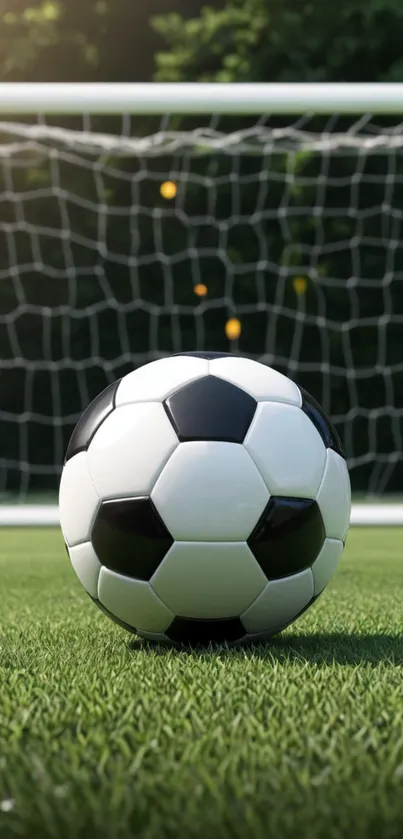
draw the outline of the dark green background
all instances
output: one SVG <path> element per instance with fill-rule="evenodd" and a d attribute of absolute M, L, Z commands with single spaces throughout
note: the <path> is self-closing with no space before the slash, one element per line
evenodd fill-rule
<path fill-rule="evenodd" d="M 399 463 L 403 382 L 399 368 L 403 309 L 401 227 L 403 204 L 403 160 L 400 152 L 373 155 L 334 154 L 326 160 L 326 190 L 317 191 L 324 164 L 323 154 L 298 155 L 292 159 L 295 184 L 287 189 L 287 226 L 280 222 L 278 210 L 285 193 L 291 157 L 282 153 L 270 158 L 270 184 L 262 206 L 259 202 L 259 174 L 267 163 L 261 156 L 241 155 L 237 177 L 245 178 L 235 218 L 236 197 L 229 177 L 234 161 L 227 155 L 204 155 L 188 161 L 183 154 L 173 158 L 109 160 L 101 171 L 108 216 L 105 252 L 80 245 L 77 235 L 90 242 L 98 242 L 97 216 L 74 201 L 45 197 L 55 178 L 47 157 L 22 166 L 17 158 L 2 159 L 0 170 L 0 355 L 5 361 L 0 378 L 0 408 L 3 418 L 0 446 L 4 490 L 44 490 L 56 487 L 67 439 L 85 403 L 109 382 L 143 361 L 172 351 L 192 349 L 198 344 L 197 322 L 204 324 L 203 347 L 228 350 L 223 328 L 227 316 L 239 313 L 244 327 L 237 351 L 259 358 L 269 344 L 271 361 L 313 393 L 334 417 L 350 460 L 353 489 L 401 491 L 403 472 Z M 402 2 L 342 0 L 336 4 L 246 0 L 212 4 L 200 13 L 202 3 L 160 0 L 141 4 L 123 0 L 111 0 L 29 3 L 8 0 L 1 4 L 0 69 L 2 80 L 199 81 L 400 81 L 403 76 Z M 73 197 L 99 205 L 99 182 L 90 166 L 72 166 L 62 154 L 58 169 L 59 184 Z M 192 244 L 199 255 L 198 266 L 210 292 L 205 313 L 191 288 L 196 266 L 190 255 L 177 262 L 174 258 Z M 34 243 L 28 224 L 60 230 L 67 224 L 72 233 L 70 253 L 67 257 L 59 237 L 40 235 Z M 211 190 L 202 179 L 209 175 L 219 183 L 214 216 L 226 224 L 227 235 L 220 242 L 207 205 Z M 178 203 L 166 204 L 159 195 L 160 181 L 173 173 L 179 185 Z M 299 299 L 292 288 L 292 276 L 303 274 L 308 266 L 315 267 L 306 295 Z M 155 209 L 161 212 L 165 265 L 146 258 L 157 252 Z M 343 130 L 351 123 L 340 118 L 331 123 L 318 119 L 310 121 L 310 130 Z M 295 323 L 305 312 L 297 369 L 293 369 Z M 111 120 L 94 120 L 93 128 L 119 132 L 122 126 Z M 133 247 L 133 183 L 136 187 L 138 243 Z M 137 120 L 132 129 L 140 134 L 155 129 L 156 121 Z M 131 271 L 112 254 L 136 255 L 137 267 Z M 270 256 L 270 266 L 256 270 L 263 240 Z M 285 309 L 274 324 L 273 306 L 279 293 Z M 325 342 L 318 317 L 333 321 Z M 99 345 L 97 353 L 90 325 L 93 307 Z M 10 280 L 10 270 L 16 265 L 32 267 Z M 34 266 L 33 249 L 39 241 L 42 264 Z M 123 332 L 127 336 L 128 357 L 121 364 Z M 228 120 L 219 124 L 226 132 L 241 123 Z M 88 365 L 84 362 L 98 353 L 104 363 Z M 72 264 L 81 269 L 79 278 L 65 272 Z M 13 194 L 22 196 L 21 204 L 9 197 L 10 176 Z M 16 354 L 32 365 L 11 364 Z M 20 415 L 28 406 L 32 414 L 24 424 Z M 355 321 L 346 332 L 340 327 L 354 315 Z M 19 305 L 14 331 L 9 318 Z M 73 362 L 63 364 L 68 346 Z M 73 319 L 57 307 L 75 310 Z M 112 214 L 113 208 L 128 209 L 123 215 Z M 157 329 L 150 311 L 157 306 Z M 79 126 L 76 120 L 64 120 L 66 126 Z M 188 165 L 200 180 L 188 177 Z M 384 311 L 391 319 L 376 322 Z M 146 305 L 133 307 L 136 296 Z M 174 209 L 180 205 L 188 222 Z M 259 224 L 252 216 L 259 206 Z M 359 374 L 352 379 L 347 367 Z"/>

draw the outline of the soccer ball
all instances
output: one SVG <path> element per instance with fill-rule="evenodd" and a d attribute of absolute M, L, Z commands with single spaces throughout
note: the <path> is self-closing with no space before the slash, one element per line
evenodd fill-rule
<path fill-rule="evenodd" d="M 350 519 L 351 495 L 348 471 L 337 432 L 314 399 L 284 375 L 260 363 L 229 353 L 183 353 L 147 364 L 108 386 L 87 408 L 73 432 L 68 448 L 60 486 L 60 516 L 62 530 L 73 568 L 89 596 L 109 617 L 130 631 L 148 639 L 189 644 L 216 642 L 234 643 L 269 637 L 287 627 L 316 600 L 335 572 L 342 554 Z"/>

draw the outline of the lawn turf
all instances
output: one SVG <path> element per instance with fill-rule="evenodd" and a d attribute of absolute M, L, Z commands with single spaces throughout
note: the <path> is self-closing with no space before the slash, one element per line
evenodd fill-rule
<path fill-rule="evenodd" d="M 0 837 L 36 839 L 166 839 L 234 839 L 330 839 L 341 836 L 356 839 L 400 839 L 403 835 L 403 608 L 403 534 L 401 529 L 354 529 L 350 533 L 340 569 L 324 594 L 297 623 L 269 644 L 250 649 L 182 652 L 149 647 L 109 621 L 89 600 L 72 571 L 57 530 L 1 530 L 0 541 Z"/>

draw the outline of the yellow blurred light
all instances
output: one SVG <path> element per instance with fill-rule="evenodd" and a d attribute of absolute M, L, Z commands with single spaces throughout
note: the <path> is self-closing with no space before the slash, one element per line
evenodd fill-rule
<path fill-rule="evenodd" d="M 294 277 L 293 282 L 293 288 L 297 295 L 302 295 L 306 292 L 308 284 L 307 278 L 303 277 Z"/>
<path fill-rule="evenodd" d="M 202 283 L 199 283 L 194 286 L 194 293 L 199 297 L 203 297 L 207 295 L 208 291 L 208 289 L 206 285 Z"/>
<path fill-rule="evenodd" d="M 227 322 L 225 326 L 225 331 L 226 337 L 230 340 L 236 340 L 240 336 L 242 329 L 240 321 L 236 318 L 230 318 Z"/>
<path fill-rule="evenodd" d="M 177 186 L 175 182 L 171 181 L 167 181 L 162 183 L 160 189 L 160 193 L 163 198 L 167 200 L 170 200 L 176 197 L 177 193 Z"/>

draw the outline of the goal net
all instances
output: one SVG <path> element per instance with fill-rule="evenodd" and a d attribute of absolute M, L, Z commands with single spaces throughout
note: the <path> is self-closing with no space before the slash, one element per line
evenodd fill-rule
<path fill-rule="evenodd" d="M 55 499 L 65 451 L 72 429 L 87 404 L 104 386 L 137 366 L 174 352 L 203 349 L 239 352 L 277 368 L 312 393 L 331 416 L 344 443 L 354 492 L 365 497 L 398 492 L 403 484 L 402 441 L 403 387 L 403 124 L 399 118 L 300 115 L 292 117 L 198 116 L 4 116 L 0 124 L 0 501 Z"/>

